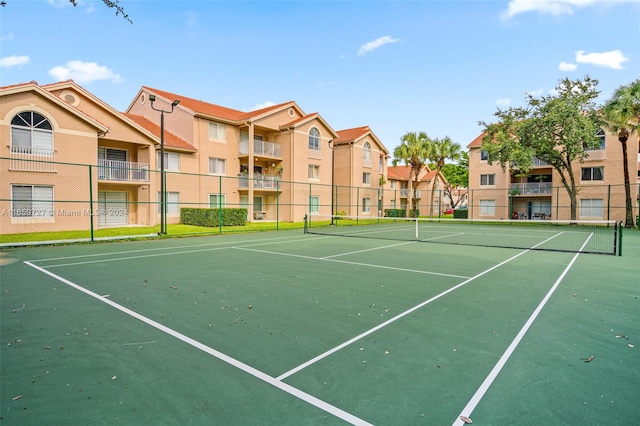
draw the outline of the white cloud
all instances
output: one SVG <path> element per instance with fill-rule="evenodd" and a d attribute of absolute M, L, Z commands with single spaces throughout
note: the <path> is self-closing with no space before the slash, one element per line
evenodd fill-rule
<path fill-rule="evenodd" d="M 569 63 L 565 62 L 561 62 L 558 67 L 559 70 L 564 71 L 574 71 L 578 68 L 577 64 Z"/>
<path fill-rule="evenodd" d="M 15 66 L 19 66 L 27 64 L 31 61 L 29 56 L 18 56 L 14 55 L 11 56 L 0 58 L 0 68 L 7 68 Z"/>
<path fill-rule="evenodd" d="M 550 14 L 556 16 L 565 14 L 570 16 L 574 11 L 577 8 L 598 4 L 605 6 L 609 6 L 617 0 L 512 0 L 508 2 L 508 9 L 501 14 L 504 19 L 509 19 L 520 13 L 535 12 Z"/>
<path fill-rule="evenodd" d="M 401 40 L 393 38 L 390 36 L 384 36 L 375 40 L 368 42 L 361 46 L 357 54 L 359 56 L 363 56 L 372 51 L 386 44 L 393 43 L 400 41 Z"/>
<path fill-rule="evenodd" d="M 501 99 L 498 99 L 494 102 L 499 106 L 505 107 L 510 105 L 511 103 L 511 99 L 509 98 L 505 98 Z"/>
<path fill-rule="evenodd" d="M 606 67 L 619 70 L 623 68 L 622 64 L 630 60 L 619 50 L 615 50 L 601 53 L 586 53 L 582 50 L 576 52 L 575 57 L 576 62 L 595 65 L 595 66 Z"/>
<path fill-rule="evenodd" d="M 110 80 L 114 83 L 119 83 L 123 81 L 120 76 L 107 67 L 99 65 L 94 62 L 85 62 L 77 60 L 67 62 L 65 66 L 57 66 L 49 70 L 48 74 L 59 80 L 65 80 L 72 79 L 77 82 L 82 83 L 90 83 L 99 80 Z"/>
<path fill-rule="evenodd" d="M 14 37 L 14 33 L 13 35 L 12 33 L 5 36 L 0 36 L 0 41 L 5 41 L 12 40 Z"/>
<path fill-rule="evenodd" d="M 59 8 L 71 6 L 74 6 L 67 0 L 48 0 L 48 3 L 54 7 Z"/>
<path fill-rule="evenodd" d="M 186 26 L 190 28 L 198 27 L 199 17 L 196 13 L 192 12 L 186 12 L 185 14 L 186 22 Z"/>
<path fill-rule="evenodd" d="M 319 81 L 318 86 L 335 86 L 337 84 L 336 81 L 328 81 L 326 82 L 320 82 Z"/>
<path fill-rule="evenodd" d="M 266 101 L 264 102 L 256 105 L 250 110 L 252 111 L 257 110 L 271 106 L 275 105 L 275 103 L 271 101 Z"/>
<path fill-rule="evenodd" d="M 527 91 L 526 93 L 534 97 L 537 97 L 543 95 L 544 91 L 544 89 L 536 89 L 538 90 Z"/>

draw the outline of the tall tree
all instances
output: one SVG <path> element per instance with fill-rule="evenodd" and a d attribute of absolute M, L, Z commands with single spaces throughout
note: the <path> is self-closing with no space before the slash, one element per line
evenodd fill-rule
<path fill-rule="evenodd" d="M 572 221 L 576 219 L 578 189 L 573 166 L 576 161 L 582 163 L 588 155 L 586 150 L 599 148 L 599 139 L 596 135 L 602 124 L 601 119 L 596 110 L 595 101 L 599 93 L 596 89 L 598 81 L 587 76 L 580 80 L 561 79 L 553 94 L 537 98 L 530 94 L 526 94 L 527 106 L 502 110 L 498 109 L 495 115 L 500 121 L 491 125 L 481 121 L 486 133 L 482 143 L 482 149 L 488 153 L 488 163 L 498 162 L 504 170 L 514 162 L 521 173 L 528 173 L 533 167 L 534 157 L 544 161 L 559 173 L 561 183 L 570 197 L 570 216 Z"/>
<path fill-rule="evenodd" d="M 440 173 L 445 164 L 446 160 L 458 160 L 460 157 L 461 148 L 459 144 L 453 142 L 449 136 L 444 137 L 446 138 L 432 140 L 428 160 L 436 164 L 436 173 L 435 175 L 431 193 L 430 212 L 430 216 L 434 217 L 434 208 L 435 192 L 439 178 Z"/>
<path fill-rule="evenodd" d="M 444 186 L 444 194 L 449 199 L 451 207 L 455 209 L 459 205 L 463 202 L 466 197 L 466 191 L 462 191 L 468 187 L 469 161 L 468 151 L 462 151 L 459 159 L 457 163 L 447 163 L 442 167 L 441 171 L 447 182 Z M 430 166 L 430 168 L 436 169 L 436 164 Z"/>
<path fill-rule="evenodd" d="M 412 210 L 412 216 L 417 218 L 417 193 L 416 191 L 420 172 L 422 171 L 427 163 L 431 149 L 431 141 L 425 132 L 409 132 L 401 137 L 401 144 L 394 149 L 393 153 L 394 157 L 391 165 L 396 166 L 401 162 L 410 167 L 409 182 L 409 190 L 410 194 L 407 212 L 407 217 Z"/>
<path fill-rule="evenodd" d="M 625 191 L 626 204 L 625 227 L 633 227 L 634 223 L 629 170 L 627 142 L 629 137 L 634 133 L 638 133 L 638 129 L 640 122 L 640 78 L 628 85 L 621 86 L 616 90 L 611 98 L 605 105 L 602 110 L 606 125 L 611 131 L 617 134 L 618 139 L 622 146 L 623 160 L 623 167 Z"/>

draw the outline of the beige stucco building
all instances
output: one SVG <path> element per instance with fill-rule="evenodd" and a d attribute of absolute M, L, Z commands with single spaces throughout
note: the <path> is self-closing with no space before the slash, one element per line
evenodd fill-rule
<path fill-rule="evenodd" d="M 422 216 L 432 215 L 437 216 L 444 213 L 447 209 L 451 207 L 449 200 L 444 196 L 443 191 L 447 181 L 443 174 L 435 170 L 431 170 L 428 166 L 424 166 L 418 175 L 417 187 L 415 189 L 416 193 L 417 209 Z M 411 167 L 407 165 L 401 166 L 393 166 L 388 168 L 388 183 L 389 195 L 392 200 L 391 204 L 392 208 L 405 209 L 413 209 L 413 195 L 414 185 L 413 176 L 410 175 L 411 171 Z M 433 213 L 431 213 L 431 207 L 433 203 Z M 437 174 L 438 179 L 435 178 Z"/>
<path fill-rule="evenodd" d="M 519 174 L 517 170 L 507 169 L 503 172 L 499 164 L 488 165 L 486 153 L 481 149 L 484 133 L 469 144 L 469 217 L 490 219 L 501 218 L 536 219 L 549 219 L 570 220 L 570 197 L 562 185 L 559 173 L 544 161 L 534 158 L 534 168 L 525 175 Z M 601 143 L 599 148 L 587 151 L 588 156 L 583 162 L 575 161 L 573 165 L 573 171 L 578 188 L 576 219 L 625 221 L 625 194 L 621 144 L 615 134 L 600 129 L 599 134 Z M 638 197 L 640 182 L 640 154 L 637 133 L 627 141 L 632 200 L 634 207 L 634 218 L 638 213 Z"/>

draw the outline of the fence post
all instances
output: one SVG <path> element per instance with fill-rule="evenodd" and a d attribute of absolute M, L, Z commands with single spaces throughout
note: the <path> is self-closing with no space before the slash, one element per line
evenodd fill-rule
<path fill-rule="evenodd" d="M 89 211 L 90 225 L 90 241 L 94 243 L 94 226 L 93 222 L 94 218 L 93 196 L 92 173 L 92 165 L 88 165 L 89 175 L 89 201 L 90 207 Z"/>
<path fill-rule="evenodd" d="M 609 183 L 608 187 L 607 206 L 607 220 L 610 220 L 610 212 L 611 204 L 610 206 L 611 200 L 611 186 Z"/>
<path fill-rule="evenodd" d="M 218 176 L 219 182 L 219 188 L 217 200 L 218 199 L 219 220 L 219 233 L 222 234 L 223 230 L 222 231 L 223 221 L 222 200 L 222 176 Z"/>

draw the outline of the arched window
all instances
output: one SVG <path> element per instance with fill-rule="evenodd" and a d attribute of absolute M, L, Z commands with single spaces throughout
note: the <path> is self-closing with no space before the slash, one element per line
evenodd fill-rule
<path fill-rule="evenodd" d="M 596 134 L 600 141 L 600 150 L 604 150 L 605 148 L 605 143 L 606 135 L 604 130 L 600 128 Z"/>
<path fill-rule="evenodd" d="M 364 143 L 363 148 L 363 158 L 365 162 L 370 163 L 371 159 L 371 145 L 368 141 Z"/>
<path fill-rule="evenodd" d="M 320 133 L 316 127 L 310 129 L 309 134 L 309 148 L 310 150 L 319 151 L 320 149 Z"/>
<path fill-rule="evenodd" d="M 32 111 L 28 111 L 17 114 L 11 121 L 11 152 L 18 153 L 53 156 L 53 133 L 51 124 L 44 116 Z"/>

